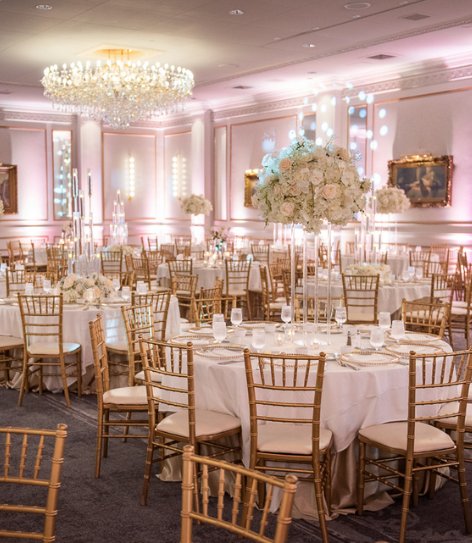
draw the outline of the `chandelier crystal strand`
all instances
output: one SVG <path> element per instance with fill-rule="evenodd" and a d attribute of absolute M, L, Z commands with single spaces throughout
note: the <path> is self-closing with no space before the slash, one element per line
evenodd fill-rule
<path fill-rule="evenodd" d="M 57 65 L 46 68 L 41 82 L 45 89 L 44 95 L 53 100 L 55 106 L 63 110 L 73 110 L 81 115 L 99 121 L 105 121 L 114 128 L 127 127 L 133 122 L 178 110 L 178 105 L 189 97 L 194 86 L 194 78 L 192 72 L 184 68 L 157 64 L 150 66 L 148 62 L 114 61 L 109 60 L 103 65 L 99 60 L 94 71 L 88 61 L 84 67 L 81 62 L 71 63 L 70 69 L 65 63 L 60 70 Z"/>

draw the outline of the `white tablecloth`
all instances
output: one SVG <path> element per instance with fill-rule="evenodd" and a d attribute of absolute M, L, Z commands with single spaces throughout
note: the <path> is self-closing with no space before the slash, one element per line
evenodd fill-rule
<path fill-rule="evenodd" d="M 82 374 L 86 374 L 88 366 L 93 366 L 93 356 L 88 323 L 99 313 L 102 317 L 107 342 L 121 342 L 126 341 L 126 334 L 121 307 L 116 305 L 103 306 L 99 309 L 93 307 L 84 311 L 84 306 L 79 304 L 64 305 L 63 323 L 64 335 L 64 342 L 70 342 L 79 343 L 82 348 Z M 20 311 L 18 305 L 0 305 L 0 326 L 1 334 L 22 337 L 22 328 Z M 172 297 L 170 305 L 166 330 L 166 339 L 177 335 L 180 331 L 180 317 L 177 297 Z M 44 384 L 47 389 L 56 392 L 62 390 L 62 380 L 58 377 L 44 378 Z M 73 383 L 77 379 L 71 378 L 68 382 Z"/>
<path fill-rule="evenodd" d="M 408 269 L 409 265 L 409 259 L 408 255 L 398 255 L 394 256 L 389 254 L 388 257 L 387 264 L 390 268 L 391 273 L 395 274 L 396 278 L 401 278 L 403 271 Z M 342 271 L 345 271 L 346 267 L 351 264 L 355 263 L 355 255 L 342 255 L 341 257 Z"/>

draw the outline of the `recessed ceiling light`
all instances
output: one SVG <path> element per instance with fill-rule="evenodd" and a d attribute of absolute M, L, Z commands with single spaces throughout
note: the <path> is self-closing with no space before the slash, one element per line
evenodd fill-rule
<path fill-rule="evenodd" d="M 52 6 L 51 5 L 43 4 L 38 4 L 40 5 L 36 5 L 36 9 L 43 10 L 51 10 L 52 8 Z"/>
<path fill-rule="evenodd" d="M 244 13 L 244 11 L 237 9 L 235 10 L 233 10 L 229 11 L 229 14 L 232 15 L 243 15 Z"/>
<path fill-rule="evenodd" d="M 361 15 L 354 15 L 352 18 L 356 19 L 357 18 L 361 18 Z"/>
<path fill-rule="evenodd" d="M 316 45 L 311 43 L 310 43 L 303 44 L 303 47 L 306 48 L 312 48 L 316 47 Z"/>
<path fill-rule="evenodd" d="M 230 64 L 224 63 L 226 64 L 219 64 L 218 66 L 219 68 L 228 67 L 238 67 L 239 65 L 234 64 Z"/>
<path fill-rule="evenodd" d="M 344 6 L 345 9 L 352 10 L 358 10 L 367 9 L 372 6 L 371 5 L 370 3 L 366 2 L 352 2 L 354 3 L 349 3 L 345 5 Z"/>
<path fill-rule="evenodd" d="M 318 30 L 321 28 L 319 27 L 313 27 L 312 30 Z"/>
<path fill-rule="evenodd" d="M 279 37 L 276 37 L 275 36 L 274 41 L 279 41 L 283 38 Z"/>

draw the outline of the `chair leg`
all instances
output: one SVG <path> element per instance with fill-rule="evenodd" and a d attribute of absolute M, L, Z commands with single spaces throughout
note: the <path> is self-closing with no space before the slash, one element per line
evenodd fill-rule
<path fill-rule="evenodd" d="M 365 443 L 361 441 L 359 443 L 359 464 L 358 471 L 357 494 L 357 511 L 359 515 L 363 515 L 364 490 L 365 485 L 364 482 L 365 458 Z"/>
<path fill-rule="evenodd" d="M 103 458 L 106 458 L 108 455 L 108 443 L 109 427 L 110 413 L 108 409 L 104 411 L 104 421 L 102 433 L 103 439 Z"/>
<path fill-rule="evenodd" d="M 96 455 L 95 478 L 99 478 L 100 474 L 101 460 L 102 447 L 103 431 L 103 409 L 99 406 L 98 410 L 97 431 Z"/>
<path fill-rule="evenodd" d="M 314 480 L 315 487 L 315 491 L 317 507 L 320 526 L 322 537 L 324 543 L 328 543 L 328 535 L 323 500 L 323 492 L 319 470 L 318 467 L 318 473 L 314 473 L 315 482 Z"/>
<path fill-rule="evenodd" d="M 27 357 L 26 348 L 25 351 L 23 361 L 23 370 L 21 386 L 20 390 L 19 401 L 18 405 L 22 407 L 22 402 L 24 393 L 28 386 L 28 370 Z"/>
<path fill-rule="evenodd" d="M 43 364 L 39 365 L 39 373 L 38 371 L 39 377 L 39 395 L 42 396 L 43 394 Z M 42 362 L 41 358 L 38 362 L 42 363 Z"/>
<path fill-rule="evenodd" d="M 60 358 L 60 362 L 61 372 L 65 397 L 67 406 L 69 408 L 71 407 L 70 402 L 69 391 L 67 381 L 67 377 L 65 367 L 65 362 L 64 358 Z M 41 377 L 41 382 L 42 380 L 42 375 Z"/>
<path fill-rule="evenodd" d="M 450 321 L 448 327 L 449 333 L 449 337 L 452 350 L 454 351 L 453 342 L 452 325 Z"/>
<path fill-rule="evenodd" d="M 129 426 L 124 426 L 123 431 L 123 437 L 122 442 L 126 443 L 127 441 L 127 436 L 129 433 Z M 132 417 L 132 414 L 129 410 L 126 414 L 126 421 L 128 422 L 130 421 Z"/>
<path fill-rule="evenodd" d="M 468 501 L 467 486 L 465 473 L 464 452 L 463 446 L 461 449 L 458 449 L 458 461 L 459 459 L 458 474 L 459 486 L 461 501 L 463 509 L 464 517 L 466 528 L 467 533 L 472 533 L 472 522 L 470 510 Z"/>
<path fill-rule="evenodd" d="M 147 505 L 147 500 L 152 464 L 154 452 L 154 423 L 153 427 L 149 429 L 147 452 L 144 477 L 143 490 L 141 500 L 141 505 Z"/>
<path fill-rule="evenodd" d="M 331 508 L 332 504 L 331 497 L 331 451 L 332 450 L 328 449 L 325 455 L 326 471 L 326 476 L 324 488 L 324 492 L 326 501 L 328 515 L 331 516 Z"/>
<path fill-rule="evenodd" d="M 415 507 L 417 507 L 419 503 L 419 489 L 420 481 L 419 472 L 413 472 L 412 489 L 412 493 L 413 497 L 412 504 Z M 414 467 L 416 466 L 416 462 L 414 462 Z"/>
<path fill-rule="evenodd" d="M 82 353 L 80 349 L 79 351 L 76 355 L 77 381 L 77 389 L 78 397 L 82 397 Z"/>
<path fill-rule="evenodd" d="M 412 490 L 413 478 L 413 459 L 408 459 L 407 457 L 406 462 L 405 477 L 403 495 L 402 511 L 400 533 L 399 543 L 405 543 L 406 533 L 406 528 L 409 509 L 409 504 Z"/>

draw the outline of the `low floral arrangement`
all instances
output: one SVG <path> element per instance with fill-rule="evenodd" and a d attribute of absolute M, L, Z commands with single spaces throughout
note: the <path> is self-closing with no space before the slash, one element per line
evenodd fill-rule
<path fill-rule="evenodd" d="M 134 251 L 132 247 L 128 245 L 125 245 L 115 244 L 108 247 L 105 247 L 105 250 L 109 252 L 118 252 L 122 250 L 123 254 L 126 255 L 133 255 Z"/>
<path fill-rule="evenodd" d="M 392 281 L 392 275 L 389 266 L 384 264 L 352 264 L 346 267 L 345 273 L 348 275 L 357 275 L 361 276 L 374 275 L 380 275 L 380 283 L 385 284 L 390 284 Z"/>
<path fill-rule="evenodd" d="M 410 202 L 403 190 L 395 187 L 386 187 L 379 189 L 375 192 L 376 200 L 376 213 L 385 214 L 396 213 L 402 213 L 410 207 Z"/>
<path fill-rule="evenodd" d="M 208 215 L 214 209 L 210 201 L 203 197 L 203 195 L 197 195 L 193 194 L 187 198 L 182 201 L 181 208 L 186 214 L 191 215 L 197 215 L 201 214 Z"/>
<path fill-rule="evenodd" d="M 4 212 L 4 204 L 2 199 L 0 199 L 0 218 L 2 218 L 3 217 L 5 213 Z"/>
<path fill-rule="evenodd" d="M 101 301 L 106 297 L 115 292 L 112 281 L 104 276 L 95 274 L 90 277 L 81 278 L 75 274 L 70 274 L 62 279 L 58 285 L 59 289 L 63 294 L 64 302 L 69 303 L 75 302 L 81 298 L 86 298 L 85 292 L 92 288 L 95 294 L 95 301 Z"/>
<path fill-rule="evenodd" d="M 215 247 L 217 250 L 221 250 L 223 245 L 227 240 L 229 236 L 230 227 L 216 227 L 214 226 L 210 228 L 213 232 L 213 236 L 212 239 Z"/>
<path fill-rule="evenodd" d="M 262 169 L 252 202 L 266 222 L 302 224 L 308 232 L 319 233 L 323 220 L 328 220 L 334 225 L 345 225 L 354 218 L 354 214 L 364 209 L 366 204 L 366 196 L 371 186 L 369 179 L 360 179 L 353 159 L 346 149 L 333 145 L 330 140 L 325 147 L 315 145 L 313 141 L 302 138 L 296 138 L 289 147 L 264 156 L 262 163 Z"/>

